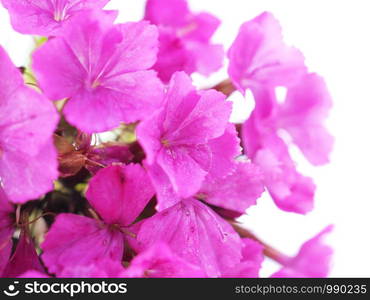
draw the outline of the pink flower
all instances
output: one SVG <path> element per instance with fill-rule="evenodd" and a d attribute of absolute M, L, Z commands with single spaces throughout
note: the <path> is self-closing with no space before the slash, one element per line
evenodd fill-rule
<path fill-rule="evenodd" d="M 61 31 L 60 36 L 50 40 L 35 52 L 33 56 L 33 68 L 37 76 L 38 81 L 45 94 L 51 99 L 56 100 L 68 98 L 63 111 L 68 121 L 87 133 L 99 132 L 109 130 L 117 126 L 122 122 L 134 122 L 146 117 L 161 105 L 163 97 L 163 86 L 154 71 L 148 70 L 155 62 L 157 53 L 157 29 L 146 22 L 132 23 L 113 25 L 114 15 L 95 11 L 88 11 L 80 14 L 72 19 Z"/>
<path fill-rule="evenodd" d="M 252 88 L 256 101 L 256 106 L 250 117 L 243 126 L 243 142 L 248 155 L 263 171 L 265 175 L 265 183 L 276 204 L 283 210 L 301 213 L 306 213 L 312 209 L 315 186 L 311 179 L 303 176 L 297 172 L 295 164 L 291 158 L 286 143 L 280 134 L 284 130 L 292 137 L 292 141 L 296 143 L 308 160 L 315 164 L 321 164 L 328 161 L 328 155 L 332 147 L 333 140 L 322 124 L 330 106 L 331 101 L 323 79 L 314 73 L 302 77 L 296 85 L 289 87 L 285 102 L 281 104 L 277 102 L 274 90 L 270 88 Z"/>
<path fill-rule="evenodd" d="M 9 10 L 12 25 L 15 30 L 21 33 L 45 36 L 53 36 L 58 35 L 63 25 L 68 24 L 73 16 L 78 13 L 90 9 L 99 9 L 104 7 L 109 0 L 1 0 L 5 8 Z"/>
<path fill-rule="evenodd" d="M 213 90 L 197 92 L 191 84 L 191 79 L 184 73 L 180 72 L 175 74 L 171 80 L 163 108 L 159 110 L 151 117 L 139 124 L 137 131 L 137 136 L 146 153 L 146 165 L 156 189 L 160 207 L 164 208 L 175 204 L 166 194 L 171 193 L 166 182 L 170 182 L 170 187 L 177 196 L 185 198 L 194 195 L 200 188 L 207 174 L 214 173 L 220 176 L 225 176 L 233 167 L 233 160 L 240 148 L 234 144 L 229 145 L 221 139 L 229 125 L 228 121 L 231 110 L 231 103 L 225 101 L 224 95 Z M 222 162 L 223 168 L 216 168 L 218 161 Z M 215 151 L 216 142 L 219 148 Z"/>
<path fill-rule="evenodd" d="M 137 255 L 131 262 L 127 270 L 124 270 L 123 277 L 139 277 L 162 278 L 168 277 L 183 278 L 204 277 L 205 275 L 203 271 L 199 267 L 188 262 L 178 256 L 164 243 L 160 242 L 154 244 L 150 247 Z"/>
<path fill-rule="evenodd" d="M 218 277 L 240 262 L 242 257 L 242 243 L 238 235 L 229 224 L 204 204 L 197 200 L 191 198 L 180 201 L 175 205 L 162 211 L 143 221 L 138 230 L 136 246 L 140 252 L 159 242 L 167 243 L 171 250 L 177 255 L 189 263 L 201 268 L 208 277 Z"/>
<path fill-rule="evenodd" d="M 304 243 L 295 257 L 286 260 L 286 262 L 282 268 L 277 272 L 272 275 L 272 277 L 319 277 L 319 278 L 328 276 L 328 273 L 330 269 L 330 264 L 331 258 L 333 251 L 329 246 L 323 243 L 323 239 L 326 235 L 332 231 L 333 227 L 334 226 L 330 225 L 313 238 Z"/>
<path fill-rule="evenodd" d="M 158 72 L 161 79 L 166 82 L 169 81 L 173 73 L 177 71 L 184 71 L 189 74 L 196 72 L 207 75 L 217 70 L 222 66 L 223 54 L 223 49 L 222 45 L 211 44 L 210 40 L 220 23 L 218 19 L 210 14 L 204 13 L 194 14 L 189 9 L 186 0 L 148 0 L 146 6 L 145 19 L 154 24 L 158 25 L 160 34 L 159 40 L 160 44 L 158 59 L 154 67 Z"/>
<path fill-rule="evenodd" d="M 228 52 L 229 64 L 228 73 L 234 84 L 240 91 L 244 93 L 246 89 L 261 85 L 270 86 L 289 85 L 295 82 L 302 75 L 306 74 L 306 69 L 303 56 L 297 49 L 287 46 L 283 41 L 280 25 L 271 13 L 265 12 L 252 20 L 245 23 L 240 27 L 239 33 Z"/>
<path fill-rule="evenodd" d="M 125 234 L 130 234 L 126 228 L 137 218 L 153 195 L 153 191 L 146 173 L 139 165 L 132 164 L 127 166 L 121 165 L 114 165 L 101 170 L 91 179 L 86 196 L 93 209 L 98 213 L 102 220 L 98 220 L 74 214 L 59 214 L 48 233 L 42 247 L 44 252 L 42 258 L 50 273 L 63 274 L 63 269 L 78 266 L 89 266 L 101 257 L 115 261 L 121 261 L 123 255 Z"/>
<path fill-rule="evenodd" d="M 57 164 L 57 154 L 53 144 L 52 135 L 58 121 L 58 115 L 53 105 L 43 95 L 28 87 L 24 84 L 22 76 L 18 69 L 13 65 L 5 51 L 0 47 L 0 100 L 0 187 L 5 193 L 9 200 L 16 203 L 23 203 L 31 199 L 37 198 L 52 189 L 53 181 L 58 177 Z"/>

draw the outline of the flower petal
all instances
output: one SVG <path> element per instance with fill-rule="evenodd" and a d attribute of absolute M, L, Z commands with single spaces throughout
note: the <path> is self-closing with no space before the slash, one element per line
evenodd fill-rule
<path fill-rule="evenodd" d="M 282 38 L 281 28 L 278 22 L 271 13 L 265 12 L 252 20 L 245 23 L 241 26 L 237 37 L 228 52 L 230 62 L 228 70 L 230 76 L 234 84 L 244 93 L 246 88 L 260 84 L 272 86 L 284 85 L 289 85 L 295 82 L 297 78 L 305 74 L 306 68 L 304 65 L 304 59 L 302 55 L 297 49 L 285 45 Z"/>
<path fill-rule="evenodd" d="M 174 254 L 166 244 L 159 242 L 140 253 L 132 260 L 129 267 L 124 273 L 124 277 L 139 277 L 162 278 L 185 278 L 204 277 L 205 275 L 203 271 L 197 266 L 191 264 Z"/>
<path fill-rule="evenodd" d="M 224 271 L 240 262 L 242 244 L 239 237 L 228 223 L 215 214 L 211 209 L 194 199 L 182 200 L 182 201 L 175 205 L 158 213 L 141 224 L 138 234 L 137 239 L 141 251 L 160 241 L 167 243 L 173 252 L 190 263 L 201 267 L 207 275 L 211 277 L 220 276 Z"/>
<path fill-rule="evenodd" d="M 333 227 L 334 226 L 330 225 L 323 230 L 317 235 L 303 244 L 298 253 L 295 257 L 287 261 L 285 265 L 277 272 L 272 275 L 272 277 L 290 277 L 288 278 L 297 277 L 312 277 L 316 278 L 327 277 L 328 273 L 330 269 L 330 263 L 333 252 L 332 248 L 322 242 L 326 235 L 332 231 Z"/>
<path fill-rule="evenodd" d="M 122 226 L 128 226 L 136 219 L 143 210 L 154 194 L 149 178 L 144 169 L 138 164 L 131 164 L 127 165 L 113 165 L 100 170 L 90 181 L 86 196 L 91 205 L 107 224 L 118 224 Z"/>
<path fill-rule="evenodd" d="M 263 178 L 263 174 L 257 166 L 251 163 L 242 163 L 237 163 L 233 172 L 225 177 L 220 178 L 207 178 L 199 192 L 198 195 L 201 195 L 201 199 L 213 205 L 243 214 L 249 206 L 256 204 L 256 201 L 261 195 L 264 190 Z"/>
<path fill-rule="evenodd" d="M 61 274 L 64 268 L 71 267 L 78 265 L 89 265 L 97 259 L 103 257 L 116 261 L 121 261 L 123 254 L 123 236 L 121 232 L 102 227 L 96 220 L 82 216 L 71 214 L 65 214 L 63 213 L 58 215 L 52 226 L 49 230 L 41 247 L 43 251 L 42 259 L 48 269 L 49 273 Z"/>

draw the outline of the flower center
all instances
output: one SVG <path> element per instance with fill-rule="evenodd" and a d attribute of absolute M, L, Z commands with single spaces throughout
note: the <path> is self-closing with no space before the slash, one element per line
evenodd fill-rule
<path fill-rule="evenodd" d="M 53 4 L 54 8 L 54 20 L 58 22 L 59 22 L 66 19 L 67 15 L 67 8 L 64 1 L 55 0 Z"/>
<path fill-rule="evenodd" d="M 97 79 L 91 78 L 87 78 L 85 82 L 85 88 L 90 91 L 95 89 L 101 85 L 101 82 Z"/>
<path fill-rule="evenodd" d="M 94 80 L 91 86 L 93 89 L 94 89 L 100 85 L 100 82 L 98 80 Z"/>
<path fill-rule="evenodd" d="M 167 148 L 168 146 L 169 148 L 170 144 L 169 140 L 165 139 L 162 139 L 161 142 L 162 145 Z"/>

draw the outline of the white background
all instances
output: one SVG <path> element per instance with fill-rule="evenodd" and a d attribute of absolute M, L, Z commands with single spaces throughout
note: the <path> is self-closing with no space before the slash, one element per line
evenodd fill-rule
<path fill-rule="evenodd" d="M 208 11 L 219 17 L 223 22 L 214 39 L 228 47 L 234 38 L 241 24 L 266 10 L 272 12 L 282 24 L 286 41 L 302 50 L 306 57 L 306 61 L 311 71 L 317 72 L 325 77 L 334 101 L 334 105 L 327 123 L 328 127 L 336 139 L 335 149 L 331 156 L 331 164 L 318 168 L 309 166 L 299 155 L 298 151 L 292 151 L 297 157 L 299 170 L 313 177 L 318 185 L 315 210 L 306 216 L 302 216 L 279 211 L 267 196 L 260 199 L 257 206 L 248 211 L 248 216 L 244 217 L 244 223 L 266 242 L 289 254 L 294 254 L 302 242 L 314 235 L 328 224 L 335 224 L 335 230 L 328 240 L 334 246 L 335 252 L 331 277 L 349 277 L 370 276 L 370 244 L 369 240 L 370 218 L 370 146 L 370 115 L 370 21 L 368 0 L 253 0 L 190 0 L 190 5 L 194 11 Z M 6 11 L 0 7 L 0 44 L 5 47 L 16 64 L 21 65 L 27 63 L 27 54 L 32 46 L 32 39 L 12 31 Z M 119 21 L 140 20 L 145 0 L 112 0 L 108 8 L 120 9 Z M 207 81 L 194 75 L 198 85 L 203 85 L 227 78 L 224 70 Z M 267 261 L 264 266 L 262 274 L 268 275 L 277 267 L 272 263 Z M 243 108 L 235 104 L 236 116 L 240 114 Z"/>

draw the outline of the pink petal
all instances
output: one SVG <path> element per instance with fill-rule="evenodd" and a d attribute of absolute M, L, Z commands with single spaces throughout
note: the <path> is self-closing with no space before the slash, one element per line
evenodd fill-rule
<path fill-rule="evenodd" d="M 107 227 L 105 227 L 96 220 L 82 216 L 62 213 L 58 215 L 52 226 L 49 230 L 41 247 L 43 251 L 42 258 L 44 263 L 48 269 L 49 273 L 61 274 L 64 268 L 71 267 L 78 265 L 89 265 L 97 259 L 104 257 L 116 261 L 121 261 L 123 253 L 123 236 L 121 232 L 117 230 L 111 230 Z"/>
<path fill-rule="evenodd" d="M 260 166 L 264 173 L 265 179 L 265 183 L 272 197 L 279 208 L 286 211 L 304 214 L 312 210 L 315 190 L 316 187 L 311 178 L 303 176 L 296 171 L 294 163 L 292 162 L 285 149 L 282 148 L 286 146 L 278 147 L 273 151 L 271 147 L 264 149 L 258 151 L 254 160 L 255 163 Z M 279 147 L 281 152 L 275 152 Z"/>
<path fill-rule="evenodd" d="M 150 21 L 151 23 L 159 25 L 160 24 L 164 25 L 177 27 L 182 26 L 186 24 L 186 19 L 190 13 L 186 0 L 149 0 L 146 2 L 145 19 Z"/>
<path fill-rule="evenodd" d="M 256 204 L 256 201 L 261 195 L 264 190 L 263 179 L 263 175 L 260 169 L 256 165 L 249 163 L 242 163 L 240 162 L 236 164 L 234 172 L 222 178 L 207 178 L 198 194 L 201 198 L 203 200 L 213 205 L 241 213 L 244 213 L 248 207 Z"/>
<path fill-rule="evenodd" d="M 243 142 L 248 155 L 252 160 L 256 164 L 260 167 L 264 174 L 265 180 L 265 184 L 278 207 L 287 211 L 304 214 L 312 210 L 315 190 L 315 186 L 311 178 L 306 177 L 297 172 L 295 164 L 291 158 L 289 153 L 288 146 L 278 135 L 279 123 L 281 119 L 279 112 L 279 107 L 273 89 L 262 89 L 258 88 L 252 90 L 256 99 L 256 106 L 250 117 L 243 125 Z"/>
<path fill-rule="evenodd" d="M 54 38 L 49 40 L 35 51 L 33 53 L 32 67 L 37 79 L 39 85 L 47 97 L 52 100 L 58 100 L 69 97 L 75 94 L 81 89 L 83 88 L 82 82 L 78 81 L 85 76 L 85 70 L 79 59 L 80 54 L 75 54 L 69 45 L 61 38 Z M 53 64 L 53 68 L 49 67 Z"/>
<path fill-rule="evenodd" d="M 306 157 L 312 164 L 317 165 L 326 164 L 329 160 L 329 155 L 333 146 L 333 137 L 328 133 L 323 124 L 324 119 L 326 118 L 332 102 L 324 81 L 321 77 L 315 74 L 308 74 L 296 85 L 288 89 L 287 97 L 281 108 L 281 126 L 285 128 L 292 137 L 293 141 L 301 150 Z"/>
<path fill-rule="evenodd" d="M 177 71 L 183 71 L 189 74 L 195 72 L 199 72 L 204 75 L 208 75 L 221 67 L 224 55 L 222 46 L 210 44 L 210 40 L 220 23 L 220 20 L 208 13 L 204 13 L 194 14 L 190 12 L 186 1 L 182 0 L 148 0 L 146 6 L 145 19 L 159 26 L 160 35 L 159 40 L 159 53 L 157 62 L 153 68 L 158 72 L 159 76 L 164 82 L 168 82 L 173 74 Z"/>
<path fill-rule="evenodd" d="M 272 275 L 272 277 L 313 277 L 318 278 L 325 277 L 329 274 L 331 258 L 333 252 L 332 248 L 325 244 L 324 245 L 323 239 L 326 235 L 332 231 L 333 227 L 332 225 L 327 227 L 317 235 L 303 244 L 298 253 L 295 257 L 287 261 L 287 263 L 277 272 Z"/>
<path fill-rule="evenodd" d="M 68 121 L 85 132 L 89 133 L 105 131 L 118 126 L 123 121 L 129 123 L 145 118 L 158 108 L 158 106 L 162 100 L 162 86 L 153 71 L 140 71 L 121 75 L 110 79 L 105 86 L 98 87 L 92 92 L 82 90 L 67 102 L 64 108 L 64 112 Z M 145 81 L 145 85 L 141 84 Z"/>
<path fill-rule="evenodd" d="M 223 277 L 244 278 L 259 278 L 259 272 L 261 268 L 264 257 L 263 252 L 264 248 L 261 244 L 251 239 L 245 238 L 241 241 L 243 241 L 243 246 L 242 253 L 243 257 L 241 263 L 237 265 L 224 274 L 223 273 Z"/>
<path fill-rule="evenodd" d="M 119 25 L 119 29 L 122 33 L 123 39 L 118 48 L 118 56 L 116 59 L 117 64 L 115 64 L 111 73 L 131 72 L 151 68 L 157 59 L 158 43 L 158 32 L 157 27 L 149 24 L 149 22 L 143 21 L 141 22 L 130 22 Z"/>
<path fill-rule="evenodd" d="M 192 84 L 192 79 L 183 72 L 176 72 L 172 77 L 168 87 L 166 98 L 164 113 L 163 128 L 164 131 L 172 131 L 179 128 L 182 125 L 196 105 L 199 100 L 199 95 L 197 95 L 195 88 Z"/>
<path fill-rule="evenodd" d="M 15 252 L 9 260 L 3 272 L 2 277 L 16 277 L 30 270 L 34 270 L 42 273 L 46 273 L 44 269 L 40 262 L 39 258 L 32 240 L 31 236 L 22 229 L 19 239 Z"/>
<path fill-rule="evenodd" d="M 152 182 L 156 189 L 156 193 L 157 203 L 156 209 L 159 211 L 171 207 L 177 203 L 182 199 L 176 193 L 173 188 L 170 179 L 160 166 L 156 163 L 149 166 L 145 161 L 145 165 L 148 171 L 148 175 L 149 175 Z"/>
<path fill-rule="evenodd" d="M 57 35 L 64 24 L 69 22 L 71 17 L 80 12 L 88 9 L 97 8 L 103 8 L 109 0 L 68 0 L 60 1 L 38 0 L 17 1 L 11 0 L 1 0 L 3 4 L 9 11 L 13 28 L 17 31 L 24 34 L 31 34 L 45 36 Z"/>
<path fill-rule="evenodd" d="M 182 278 L 204 277 L 205 275 L 203 271 L 198 267 L 189 263 L 172 252 L 166 244 L 159 242 L 140 253 L 132 260 L 129 267 L 124 273 L 124 277 L 140 277 L 163 278 L 169 277 Z"/>
<path fill-rule="evenodd" d="M 164 115 L 161 111 L 157 111 L 149 118 L 139 123 L 136 129 L 136 135 L 138 140 L 140 144 L 143 148 L 145 152 L 146 156 L 146 160 L 150 165 L 154 163 L 158 154 L 162 147 L 161 139 L 162 135 L 163 127 L 162 128 Z"/>
<path fill-rule="evenodd" d="M 22 76 L 19 70 L 14 65 L 7 54 L 5 50 L 0 46 L 0 75 L 2 79 L 0 83 L 1 84 L 0 93 L 1 105 L 5 105 L 4 100 L 2 99 L 7 99 L 16 92 L 17 88 L 22 87 L 24 83 Z"/>
<path fill-rule="evenodd" d="M 188 25 L 180 30 L 180 35 L 185 37 L 188 41 L 189 40 L 197 41 L 205 45 L 210 40 L 217 29 L 222 22 L 216 17 L 206 12 L 201 12 L 203 13 L 196 14 L 191 18 Z"/>
<path fill-rule="evenodd" d="M 174 144 L 187 145 L 204 143 L 211 139 L 219 137 L 225 132 L 231 112 L 232 106 L 231 102 L 225 101 L 225 96 L 221 93 L 214 90 L 206 90 L 208 91 L 199 92 L 200 97 L 196 104 L 192 110 L 179 126 L 175 127 L 174 124 L 169 124 L 168 129 L 171 129 L 173 132 L 165 134 L 164 138 L 168 140 L 170 144 Z M 183 109 L 181 105 L 178 109 Z"/>
<path fill-rule="evenodd" d="M 49 191 L 52 187 L 53 180 L 57 178 L 57 162 L 56 151 L 53 146 L 52 135 L 58 121 L 58 115 L 54 106 L 42 95 L 24 85 L 21 74 L 11 62 L 4 50 L 0 46 L 0 76 L 6 78 L 0 82 L 0 179 L 2 188 L 6 194 L 10 201 L 21 203 L 31 199 L 36 198 Z"/>
<path fill-rule="evenodd" d="M 58 115 L 53 105 L 45 98 L 40 94 L 25 86 L 19 86 L 14 93 L 10 94 L 8 99 L 3 99 L 0 103 L 0 124 L 1 146 L 3 152 L 21 152 L 25 155 L 33 156 L 38 154 L 41 147 L 51 140 L 52 133 L 56 127 L 58 119 Z"/>
<path fill-rule="evenodd" d="M 57 153 L 51 139 L 42 147 L 37 155 L 33 156 L 28 155 L 21 152 L 4 152 L 2 158 L 0 161 L 0 177 L 3 183 L 3 190 L 11 201 L 15 203 L 23 203 L 29 200 L 35 199 L 52 190 L 54 180 L 56 180 L 58 176 L 58 172 Z"/>
<path fill-rule="evenodd" d="M 153 116 L 140 124 L 137 131 L 138 140 L 143 147 L 147 156 L 147 165 L 149 169 L 155 164 L 156 171 L 150 171 L 156 190 L 159 195 L 159 202 L 163 200 L 160 196 L 170 191 L 167 187 L 162 188 L 159 183 L 167 181 L 164 175 L 157 167 L 160 167 L 171 183 L 173 190 L 178 196 L 186 198 L 195 194 L 199 189 L 206 175 L 217 162 L 212 160 L 211 141 L 221 136 L 225 134 L 225 138 L 218 142 L 236 140 L 229 137 L 232 131 L 229 127 L 228 119 L 231 111 L 231 103 L 226 101 L 224 95 L 213 90 L 196 93 L 195 89 L 191 84 L 190 78 L 182 71 L 174 74 L 171 80 L 167 94 L 165 107 L 160 111 L 156 112 Z M 229 150 L 222 154 L 215 151 L 215 159 L 219 158 L 223 165 L 231 164 L 231 156 L 235 148 L 235 143 L 231 143 Z M 159 203 L 159 207 L 168 207 L 168 204 Z M 213 147 L 216 147 L 217 142 L 213 142 Z M 228 130 L 227 135 L 224 130 Z"/>
<path fill-rule="evenodd" d="M 196 42 L 186 42 L 186 48 L 194 61 L 194 69 L 201 74 L 205 76 L 208 76 L 214 72 L 218 70 L 223 66 L 224 52 L 223 46 L 218 44 L 214 45 L 205 44 Z"/>
<path fill-rule="evenodd" d="M 228 223 L 215 214 L 212 210 L 200 202 L 194 199 L 188 199 L 182 201 L 175 205 L 158 213 L 141 224 L 138 234 L 137 239 L 138 244 L 141 251 L 160 241 L 167 243 L 173 252 L 190 263 L 201 267 L 207 275 L 212 277 L 219 276 L 226 270 L 240 262 L 241 258 L 241 249 L 242 245 L 239 237 Z"/>
<path fill-rule="evenodd" d="M 128 165 L 113 165 L 100 170 L 90 181 L 86 196 L 89 202 L 107 224 L 118 224 L 122 226 L 128 226 L 136 219 L 143 210 L 154 194 L 149 178 L 144 169 L 138 164 L 132 164 Z"/>
<path fill-rule="evenodd" d="M 214 177 L 223 177 L 230 173 L 233 169 L 235 165 L 234 163 L 237 156 L 241 155 L 241 150 L 240 141 L 234 124 L 229 123 L 223 135 L 217 138 L 213 139 L 209 141 L 209 146 L 212 153 L 212 162 L 211 167 L 209 171 L 209 176 Z"/>
<path fill-rule="evenodd" d="M 193 53 L 187 48 L 187 43 L 177 35 L 177 33 L 175 29 L 159 25 L 159 48 L 158 57 L 153 69 L 157 71 L 159 77 L 162 81 L 166 83 L 170 81 L 172 75 L 178 71 L 183 71 L 190 75 L 195 69 L 195 61 Z"/>
<path fill-rule="evenodd" d="M 171 149 L 162 149 L 158 156 L 158 163 L 167 175 L 171 183 L 176 194 L 182 197 L 186 198 L 191 196 L 198 191 L 207 173 L 194 159 L 191 154 L 190 150 L 182 147 L 178 147 Z M 210 155 L 210 152 L 207 153 Z"/>
<path fill-rule="evenodd" d="M 115 278 L 122 277 L 124 269 L 120 261 L 115 261 L 108 259 L 104 257 L 100 257 L 90 264 L 88 265 L 79 265 L 69 266 L 63 269 L 63 271 L 59 274 L 58 278 Z"/>
<path fill-rule="evenodd" d="M 5 51 L 0 46 L 0 76 L 5 79 L 0 82 L 0 126 L 1 144 L 0 148 L 4 151 L 9 150 L 26 152 L 33 155 L 38 153 L 40 146 L 43 146 L 50 138 L 58 120 L 58 116 L 56 110 L 50 102 L 42 95 L 32 89 L 25 86 L 20 71 L 13 65 Z"/>
<path fill-rule="evenodd" d="M 257 84 L 271 85 L 275 86 L 280 85 L 289 85 L 306 72 L 306 68 L 304 65 L 304 59 L 302 55 L 297 49 L 285 45 L 282 38 L 281 29 L 279 24 L 272 14 L 265 12 L 254 19 L 243 24 L 240 28 L 239 34 L 229 50 L 228 55 L 230 62 L 228 72 L 235 85 L 242 91 Z"/>

